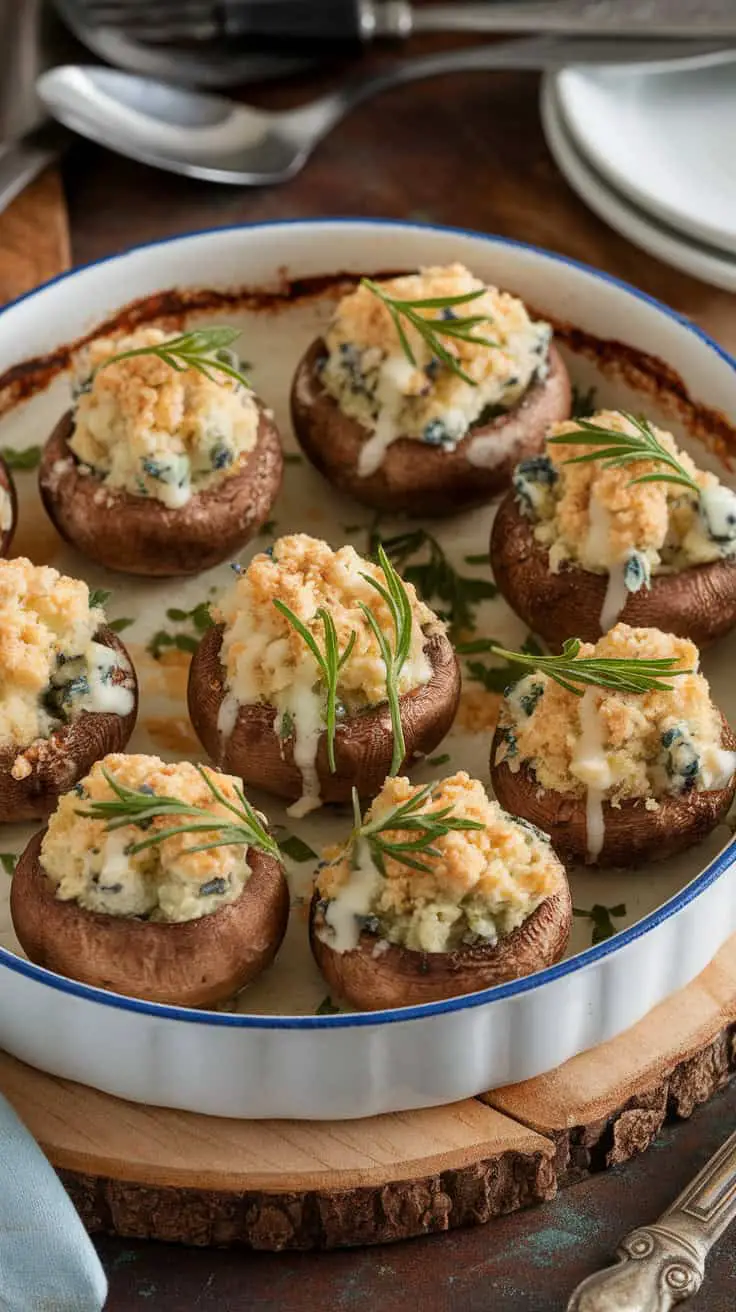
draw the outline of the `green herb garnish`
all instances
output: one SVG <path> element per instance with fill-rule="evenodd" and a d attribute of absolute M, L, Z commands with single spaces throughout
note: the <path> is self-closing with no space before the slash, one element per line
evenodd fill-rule
<path fill-rule="evenodd" d="M 378 546 L 378 562 L 384 574 L 385 586 L 372 576 L 363 572 L 362 577 L 381 596 L 389 611 L 394 629 L 394 642 L 392 646 L 373 613 L 364 602 L 358 603 L 374 634 L 385 667 L 387 696 L 392 724 L 393 742 L 392 759 L 389 774 L 395 775 L 404 758 L 406 750 L 401 716 L 398 684 L 400 673 L 410 652 L 412 637 L 413 618 L 411 604 L 404 584 L 388 558 L 383 547 Z"/>
<path fill-rule="evenodd" d="M 428 758 L 428 763 L 434 767 L 438 767 L 447 763 L 450 759 L 449 753 L 445 753 Z"/>
<path fill-rule="evenodd" d="M 285 464 L 292 464 L 294 465 L 303 463 L 303 456 L 297 452 L 283 452 L 283 459 Z"/>
<path fill-rule="evenodd" d="M 360 284 L 379 298 L 389 311 L 403 351 L 412 366 L 417 367 L 417 360 L 407 336 L 402 320 L 413 327 L 425 342 L 432 356 L 437 359 L 471 386 L 477 386 L 477 381 L 464 372 L 458 361 L 443 345 L 441 337 L 468 342 L 492 348 L 497 347 L 498 343 L 490 339 L 473 335 L 473 329 L 489 321 L 486 315 L 479 315 L 466 317 L 428 318 L 416 312 L 423 309 L 447 309 L 472 302 L 485 294 L 487 288 L 481 288 L 461 295 L 410 300 L 402 300 L 391 296 L 378 284 L 367 278 L 362 278 Z"/>
<path fill-rule="evenodd" d="M 431 874 L 431 868 L 421 860 L 420 856 L 439 857 L 440 853 L 433 843 L 453 830 L 483 830 L 483 822 L 453 815 L 451 806 L 432 811 L 423 811 L 422 807 L 431 798 L 434 785 L 428 784 L 406 801 L 378 817 L 363 822 L 357 790 L 353 789 L 354 828 L 348 844 L 355 864 L 359 845 L 367 844 L 372 862 L 382 875 L 386 876 L 385 857 L 391 857 L 411 869 Z M 398 831 L 407 831 L 417 837 L 392 840 L 389 835 Z"/>
<path fill-rule="evenodd" d="M 116 619 L 108 621 L 107 627 L 116 633 L 120 633 L 129 627 L 134 623 L 134 618 L 121 617 Z"/>
<path fill-rule="evenodd" d="M 160 343 L 138 347 L 112 355 L 96 367 L 95 374 L 114 363 L 130 358 L 149 355 L 156 357 L 176 371 L 183 372 L 192 367 L 213 382 L 219 381 L 213 374 L 221 373 L 233 378 L 248 388 L 248 379 L 229 359 L 229 349 L 241 334 L 240 330 L 225 326 L 219 326 L 191 331 Z"/>
<path fill-rule="evenodd" d="M 592 386 L 585 390 L 573 383 L 571 391 L 571 417 L 575 419 L 586 418 L 595 413 L 597 388 Z"/>
<path fill-rule="evenodd" d="M 328 994 L 315 1010 L 315 1015 L 330 1015 L 339 1013 L 340 1007 L 334 1004 L 330 996 Z"/>
<path fill-rule="evenodd" d="M 497 587 L 490 579 L 476 578 L 459 574 L 436 539 L 420 527 L 383 540 L 381 544 L 390 560 L 397 566 L 405 580 L 414 585 L 420 597 L 429 604 L 438 601 L 443 605 L 434 607 L 439 615 L 449 623 L 452 634 L 475 629 L 475 609 L 485 600 L 490 600 L 497 595 Z M 374 552 L 381 540 L 375 532 L 369 544 Z M 411 559 L 421 553 L 425 558 L 417 562 Z"/>
<path fill-rule="evenodd" d="M 42 452 L 41 446 L 33 446 L 20 450 L 7 446 L 0 449 L 0 454 L 9 470 L 22 472 L 36 469 L 40 463 Z"/>
<path fill-rule="evenodd" d="M 322 606 L 315 614 L 322 623 L 324 634 L 324 651 L 321 651 L 312 633 L 298 616 L 282 600 L 274 599 L 273 604 L 302 638 L 316 660 L 326 692 L 326 725 L 328 762 L 331 773 L 336 771 L 335 750 L 335 739 L 337 716 L 337 687 L 340 673 L 353 649 L 357 636 L 353 630 L 344 649 L 340 654 L 336 628 L 331 614 Z"/>
<path fill-rule="evenodd" d="M 466 664 L 468 673 L 473 680 L 480 683 L 489 692 L 504 693 L 510 684 L 518 680 L 524 674 L 524 667 L 504 659 L 495 665 L 488 665 L 481 661 L 468 660 Z M 480 638 L 456 644 L 457 655 L 469 656 L 484 653 L 491 653 L 496 655 L 501 646 L 494 638 Z M 543 652 L 533 635 L 529 634 L 522 645 L 521 652 L 525 655 L 542 656 Z"/>
<path fill-rule="evenodd" d="M 578 908 L 573 908 L 573 915 L 577 918 L 588 918 L 593 924 L 592 941 L 593 945 L 604 941 L 611 937 L 618 932 L 612 921 L 612 917 L 620 918 L 626 915 L 626 904 L 621 903 L 610 907 L 600 904 L 594 904 L 589 910 Z"/>
<path fill-rule="evenodd" d="M 175 607 L 167 608 L 166 615 L 172 623 L 192 625 L 193 633 L 180 632 L 173 633 L 161 628 L 153 634 L 147 645 L 147 651 L 158 661 L 163 650 L 172 648 L 192 654 L 197 650 L 201 635 L 214 624 L 207 601 L 197 603 L 190 611 Z"/>
<path fill-rule="evenodd" d="M 546 674 L 568 691 L 577 696 L 583 695 L 578 685 L 601 687 L 621 692 L 642 693 L 652 691 L 673 691 L 673 685 L 662 681 L 664 677 L 677 677 L 694 671 L 675 668 L 677 658 L 617 658 L 585 657 L 576 659 L 581 646 L 580 639 L 570 638 L 565 641 L 560 655 L 543 655 L 508 651 L 494 644 L 488 650 L 513 663 Z"/>
<path fill-rule="evenodd" d="M 215 839 L 187 848 L 188 854 L 231 845 L 253 847 L 280 861 L 279 848 L 238 786 L 234 787 L 240 806 L 236 806 L 224 795 L 204 768 L 196 764 L 197 770 L 214 798 L 237 818 L 235 822 L 215 815 L 207 809 L 166 796 L 129 788 L 121 783 L 103 767 L 102 773 L 116 799 L 93 801 L 88 808 L 76 810 L 80 816 L 105 821 L 108 833 L 127 826 L 144 827 L 152 820 L 163 816 L 197 818 L 150 834 L 131 846 L 129 853 L 133 855 L 183 833 L 218 833 Z"/>
<path fill-rule="evenodd" d="M 15 853 L 3 852 L 0 855 L 0 863 L 5 873 L 11 877 L 14 872 L 18 857 Z"/>
<path fill-rule="evenodd" d="M 646 418 L 620 411 L 621 416 L 635 427 L 635 433 L 623 433 L 613 429 L 605 428 L 587 419 L 577 419 L 577 430 L 546 439 L 549 445 L 593 445 L 596 450 L 566 459 L 565 464 L 599 462 L 606 468 L 622 467 L 633 461 L 649 460 L 666 466 L 670 472 L 663 471 L 644 474 L 630 480 L 631 485 L 659 482 L 667 482 L 686 487 L 699 499 L 702 490 L 674 455 L 663 446 Z"/>
<path fill-rule="evenodd" d="M 89 605 L 90 609 L 104 607 L 112 594 L 111 590 L 99 589 L 95 589 L 89 591 Z"/>
<path fill-rule="evenodd" d="M 279 837 L 279 846 L 282 854 L 299 863 L 318 860 L 318 854 L 297 835 L 285 833 Z"/>

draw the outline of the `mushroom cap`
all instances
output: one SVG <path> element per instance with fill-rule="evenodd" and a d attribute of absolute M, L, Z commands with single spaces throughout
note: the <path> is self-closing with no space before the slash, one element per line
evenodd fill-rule
<path fill-rule="evenodd" d="M 88 773 L 94 763 L 108 754 L 123 751 L 134 729 L 138 707 L 138 687 L 133 665 L 124 645 L 110 628 L 103 626 L 95 633 L 95 641 L 115 651 L 126 660 L 132 673 L 126 679 L 117 679 L 133 691 L 134 703 L 129 715 L 121 716 L 111 712 L 83 712 L 72 722 L 57 729 L 46 739 L 40 738 L 25 747 L 12 745 L 0 748 L 0 822 L 14 823 L 26 820 L 45 818 L 54 808 L 60 794 L 67 791 Z M 23 756 L 31 767 L 31 772 L 25 778 L 15 779 L 10 772 L 18 756 Z"/>
<path fill-rule="evenodd" d="M 736 771 L 725 788 L 662 796 L 657 811 L 646 809 L 643 799 L 627 799 L 617 807 L 603 801 L 604 843 L 595 863 L 600 866 L 631 866 L 640 862 L 668 858 L 700 842 L 725 818 L 736 794 Z M 583 861 L 587 860 L 586 798 L 540 788 L 533 771 L 525 764 L 516 772 L 511 771 L 506 761 L 495 764 L 496 752 L 501 740 L 497 729 L 491 751 L 491 782 L 497 799 L 502 807 L 527 820 L 549 835 L 555 849 L 563 860 Z M 721 745 L 728 750 L 736 750 L 736 737 L 724 719 Z"/>
<path fill-rule="evenodd" d="M 591 572 L 566 562 L 557 573 L 550 572 L 548 548 L 536 541 L 533 524 L 520 510 L 513 490 L 502 499 L 493 524 L 489 554 L 495 582 L 510 607 L 556 651 L 570 635 L 592 643 L 602 636 L 600 620 L 609 576 Z M 702 648 L 736 625 L 736 559 L 723 559 L 688 568 L 674 574 L 652 575 L 651 586 L 629 594 L 618 620 L 633 627 L 656 627 L 681 637 L 688 637 Z"/>
<path fill-rule="evenodd" d="M 226 674 L 220 659 L 223 625 L 207 630 L 190 664 L 188 702 L 191 721 L 208 754 L 221 768 L 242 778 L 245 783 L 294 802 L 303 795 L 302 775 L 294 761 L 293 738 L 280 739 L 275 731 L 276 708 L 265 703 L 240 706 L 232 734 L 223 742 L 218 727 L 218 714 L 225 695 Z M 373 797 L 383 784 L 391 764 L 393 737 L 388 703 L 339 721 L 335 738 L 336 773 L 329 772 L 326 732 L 320 736 L 315 763 L 323 802 L 349 802 L 353 785 L 362 797 Z M 460 693 L 460 671 L 455 653 L 443 629 L 439 626 L 428 634 L 424 650 L 434 670 L 429 683 L 403 695 L 399 701 L 406 745 L 406 759 L 432 751 L 450 730 L 456 712 Z"/>
<path fill-rule="evenodd" d="M 540 451 L 549 425 L 570 417 L 571 389 L 567 370 L 556 347 L 550 347 L 550 368 L 546 379 L 532 383 L 514 409 L 484 425 L 476 424 L 451 452 L 412 438 L 399 438 L 387 448 L 381 465 L 373 474 L 363 477 L 358 474 L 358 461 L 369 432 L 356 420 L 346 415 L 320 382 L 318 363 L 327 348 L 322 338 L 311 345 L 297 368 L 291 391 L 292 422 L 298 439 L 309 460 L 329 482 L 358 501 L 376 509 L 424 517 L 449 515 L 486 502 L 507 486 L 517 461 Z M 497 436 L 499 447 L 497 463 L 482 465 L 470 463 L 467 452 L 475 438 Z"/>
<path fill-rule="evenodd" d="M 89 558 L 116 571 L 149 576 L 194 575 L 241 551 L 266 519 L 280 489 L 283 465 L 280 437 L 272 419 L 259 402 L 259 422 L 256 443 L 237 472 L 223 478 L 211 487 L 194 495 L 179 509 L 170 508 L 153 498 L 140 497 L 109 487 L 94 475 L 86 474 L 68 444 L 75 425 L 71 409 L 60 419 L 44 448 L 39 471 L 39 487 L 45 509 L 61 536 Z"/>
<path fill-rule="evenodd" d="M 61 975 L 95 987 L 154 1002 L 193 1007 L 209 1006 L 229 998 L 272 962 L 285 933 L 289 911 L 289 893 L 281 864 L 266 854 L 250 849 L 248 859 L 252 872 L 239 899 L 197 920 L 173 923 L 156 922 L 89 911 L 72 901 L 59 900 L 39 858 L 43 831 L 32 838 L 17 864 L 11 887 L 11 914 L 17 937 L 30 960 Z"/>
<path fill-rule="evenodd" d="M 339 953 L 317 935 L 320 917 L 318 896 L 313 897 L 310 910 L 310 943 L 314 957 L 333 994 L 345 999 L 362 1012 L 417 1005 L 475 992 L 527 975 L 551 965 L 562 957 L 568 942 L 572 918 L 571 896 L 564 870 L 560 867 L 560 889 L 543 901 L 519 927 L 493 945 L 465 947 L 449 952 L 426 953 L 391 944 L 377 949 L 379 937 L 364 930 L 355 949 Z"/>
<path fill-rule="evenodd" d="M 16 489 L 10 472 L 5 461 L 0 456 L 0 484 L 8 493 L 11 505 L 11 522 L 9 527 L 4 533 L 0 534 L 0 556 L 4 557 L 8 556 L 17 521 L 18 510 Z"/>

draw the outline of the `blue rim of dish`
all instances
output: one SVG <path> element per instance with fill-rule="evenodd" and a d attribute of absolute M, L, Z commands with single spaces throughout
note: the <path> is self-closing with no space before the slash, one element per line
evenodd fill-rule
<path fill-rule="evenodd" d="M 638 922 L 578 954 L 524 978 L 471 994 L 416 1006 L 364 1013 L 317 1016 L 260 1016 L 203 1011 L 138 1000 L 73 981 L 24 960 L 0 946 L 0 965 L 43 985 L 100 1005 L 158 1018 L 239 1029 L 300 1030 L 370 1026 L 403 1022 L 480 1006 L 530 992 L 599 961 L 639 939 L 681 911 L 724 875 L 736 862 L 736 840 L 735 836 L 704 870 L 672 898 Z M 17 306 L 53 286 L 93 268 L 111 264 L 142 251 L 202 237 L 227 233 L 298 227 L 377 227 L 440 233 L 458 237 L 470 237 L 498 246 L 509 246 L 577 270 L 596 279 L 611 284 L 633 298 L 646 303 L 702 341 L 731 368 L 736 378 L 736 358 L 693 322 L 655 298 L 619 278 L 577 260 L 531 244 L 475 230 L 389 219 L 366 219 L 340 216 L 316 219 L 291 219 L 238 224 L 195 230 L 135 246 L 65 272 L 18 297 L 0 309 L 0 320 Z"/>

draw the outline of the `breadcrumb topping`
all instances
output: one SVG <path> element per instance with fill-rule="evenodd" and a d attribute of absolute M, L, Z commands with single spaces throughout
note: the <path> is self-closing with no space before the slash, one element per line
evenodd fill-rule
<path fill-rule="evenodd" d="M 339 951 L 355 947 L 361 930 L 367 928 L 384 940 L 419 951 L 442 952 L 481 943 L 492 944 L 521 925 L 544 900 L 558 892 L 564 883 L 564 872 L 545 835 L 526 823 L 510 817 L 486 793 L 481 783 L 461 771 L 437 784 L 421 810 L 427 812 L 451 808 L 452 815 L 481 822 L 481 829 L 451 831 L 433 842 L 436 855 L 421 854 L 429 872 L 413 870 L 389 855 L 385 860 L 385 877 L 373 864 L 367 850 L 358 853 L 357 866 L 344 849 L 318 872 L 315 891 L 325 904 L 323 938 Z M 365 817 L 376 820 L 421 791 L 404 777 L 389 777 Z M 387 835 L 392 843 L 416 839 L 415 832 L 396 830 Z"/>
<path fill-rule="evenodd" d="M 209 378 L 192 367 L 179 372 L 151 354 L 116 362 L 93 373 L 109 357 L 120 352 L 170 340 L 172 335 L 152 326 L 123 336 L 93 340 L 79 361 L 73 435 L 68 443 L 75 455 L 110 487 L 140 497 L 152 497 L 173 509 L 185 505 L 193 495 L 238 472 L 257 439 L 259 415 L 252 392 L 230 376 L 218 373 Z"/>
<path fill-rule="evenodd" d="M 287 604 L 314 636 L 321 651 L 324 647 L 324 631 L 316 613 L 323 606 L 334 620 L 341 652 L 353 631 L 357 637 L 351 654 L 340 673 L 337 693 L 348 714 L 386 700 L 385 670 L 376 639 L 359 604 L 367 605 L 385 633 L 392 636 L 393 626 L 389 610 L 375 589 L 362 576 L 366 574 L 386 585 L 382 570 L 347 545 L 334 552 L 326 543 L 303 533 L 280 537 L 270 553 L 259 553 L 213 608 L 214 619 L 225 624 L 222 652 L 228 687 L 241 705 L 263 700 L 280 706 L 294 688 L 313 688 L 320 680 L 317 662 L 301 636 L 272 603 L 277 599 Z M 406 586 L 413 617 L 411 650 L 399 678 L 400 694 L 428 682 L 433 671 L 424 651 L 426 626 L 440 623 L 434 614 L 417 596 L 414 587 L 408 582 Z"/>
<path fill-rule="evenodd" d="M 605 468 L 602 461 L 567 465 L 567 460 L 596 450 L 590 445 L 547 445 L 543 456 L 521 463 L 513 480 L 523 509 L 536 522 L 535 537 L 549 548 L 549 567 L 554 573 L 568 560 L 591 572 L 607 573 L 637 552 L 644 574 L 670 572 L 721 558 L 736 551 L 736 519 L 732 541 L 717 538 L 695 495 L 684 486 L 661 481 L 632 485 L 632 480 L 648 474 L 666 472 L 661 464 L 640 459 L 619 467 Z M 702 488 L 712 492 L 722 486 L 715 474 L 699 470 L 689 455 L 678 448 L 671 434 L 652 425 L 656 437 Z M 622 433 L 635 432 L 632 423 L 620 412 L 603 410 L 590 417 L 590 423 Z M 580 431 L 575 419 L 553 425 L 549 435 L 555 437 Z"/>
<path fill-rule="evenodd" d="M 581 797 L 591 787 L 615 805 L 628 798 L 656 799 L 668 794 L 725 786 L 736 768 L 736 754 L 722 750 L 722 717 L 711 699 L 707 679 L 698 671 L 699 653 L 693 642 L 652 628 L 633 628 L 620 623 L 595 644 L 582 644 L 577 659 L 593 656 L 615 658 L 675 658 L 677 669 L 689 672 L 671 678 L 672 690 L 630 694 L 592 687 L 581 698 L 568 691 L 546 675 L 534 672 L 517 683 L 503 702 L 499 722 L 504 734 L 496 760 L 504 760 L 514 773 L 523 765 L 531 767 L 541 787 Z M 596 721 L 596 751 L 591 751 L 589 717 L 592 710 Z"/>
<path fill-rule="evenodd" d="M 164 831 L 187 818 L 158 817 L 141 827 L 130 825 L 108 833 L 105 822 L 80 815 L 90 802 L 113 800 L 115 796 L 103 773 L 103 769 L 128 788 L 149 790 L 152 796 L 166 796 L 206 809 L 211 815 L 232 819 L 231 813 L 215 799 L 194 765 L 189 762 L 165 763 L 156 756 L 112 754 L 95 764 L 90 772 L 74 789 L 62 796 L 50 820 L 41 848 L 41 863 L 62 901 L 75 901 L 88 911 L 176 923 L 201 918 L 238 899 L 251 873 L 245 848 L 228 845 L 197 853 L 191 850 L 203 841 L 201 833 L 181 833 L 136 854 L 129 849 L 151 833 Z M 236 805 L 239 780 L 204 767 L 221 792 Z"/>
<path fill-rule="evenodd" d="M 64 576 L 50 566 L 37 566 L 25 558 L 0 561 L 0 746 L 27 746 L 37 739 L 48 737 L 54 728 L 86 709 L 111 709 L 125 715 L 133 708 L 132 692 L 112 685 L 113 669 L 122 665 L 120 656 L 93 640 L 96 632 L 106 622 L 102 607 L 91 607 L 89 589 L 84 581 Z M 97 707 L 93 704 L 95 690 L 102 701 L 108 699 L 117 704 Z M 29 774 L 22 764 L 16 778 Z"/>
<path fill-rule="evenodd" d="M 427 267 L 417 273 L 380 281 L 378 285 L 391 297 L 404 300 L 450 297 L 485 290 L 478 299 L 453 307 L 418 309 L 423 318 L 435 320 L 481 316 L 472 334 L 495 343 L 490 346 L 442 336 L 440 341 L 474 383 L 465 381 L 434 356 L 417 329 L 401 320 L 417 365 L 407 359 L 391 314 L 383 302 L 366 287 L 359 286 L 340 301 L 326 336 L 328 355 L 322 370 L 322 383 L 346 414 L 358 421 L 371 434 L 362 453 L 359 472 L 369 474 L 380 465 L 388 445 L 399 437 L 408 437 L 451 450 L 488 409 L 511 410 L 534 380 L 546 376 L 551 329 L 548 324 L 531 320 L 521 299 L 487 286 L 459 263 L 445 267 Z"/>

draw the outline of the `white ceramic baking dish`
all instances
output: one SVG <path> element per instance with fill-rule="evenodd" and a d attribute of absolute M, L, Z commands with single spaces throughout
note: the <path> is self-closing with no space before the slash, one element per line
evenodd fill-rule
<path fill-rule="evenodd" d="M 726 829 L 676 862 L 628 873 L 572 873 L 574 901 L 585 910 L 595 903 L 610 905 L 621 932 L 593 946 L 585 913 L 576 920 L 571 957 L 527 979 L 453 1001 L 372 1014 L 314 1014 L 325 988 L 309 958 L 303 909 L 311 868 L 294 869 L 295 912 L 276 967 L 228 1012 L 196 1012 L 125 999 L 60 978 L 21 959 L 8 921 L 6 889 L 0 887 L 0 1046 L 33 1065 L 133 1100 L 226 1116 L 247 1117 L 347 1118 L 447 1102 L 533 1076 L 624 1030 L 702 970 L 736 926 L 735 848 Z M 241 323 L 256 386 L 274 407 L 288 440 L 288 381 L 297 357 L 330 313 L 330 293 L 288 283 L 340 272 L 371 272 L 461 260 L 482 277 L 508 288 L 563 326 L 559 339 L 578 384 L 598 387 L 600 401 L 648 411 L 687 438 L 717 429 L 726 449 L 736 433 L 736 361 L 687 320 L 629 286 L 557 255 L 494 237 L 404 223 L 330 220 L 220 229 L 155 243 L 65 275 L 0 312 L 0 372 L 73 341 L 129 301 L 172 288 L 274 288 L 273 302 L 227 298 L 209 317 Z M 20 475 L 22 532 L 16 549 L 115 590 L 109 613 L 139 617 L 126 635 L 143 678 L 144 708 L 132 747 L 175 757 L 188 745 L 179 688 L 166 687 L 143 645 L 168 605 L 191 606 L 223 581 L 227 566 L 186 582 L 131 582 L 88 565 L 48 535 L 31 477 Z M 279 532 L 305 529 L 338 543 L 367 526 L 370 516 L 336 497 L 306 465 L 288 467 L 285 495 L 275 508 Z M 42 441 L 68 400 L 68 379 L 49 375 L 48 384 L 20 403 L 12 378 L 1 395 L 0 444 L 21 447 Z M 432 528 L 449 552 L 484 552 L 492 513 L 488 508 Z M 488 734 L 469 733 L 465 724 L 447 742 L 453 764 L 487 780 Z M 736 720 L 732 667 L 736 643 L 727 639 L 705 662 L 719 701 Z M 524 630 L 499 601 L 491 616 L 479 612 L 479 629 L 516 642 Z M 339 820 L 321 814 L 298 828 L 312 847 L 335 834 Z M 2 836 L 0 846 L 19 852 L 30 831 L 17 828 Z M 258 800 L 276 822 L 284 815 L 266 798 Z M 715 467 L 716 457 L 700 451 L 700 461 Z M 162 721 L 170 732 L 162 747 Z"/>

